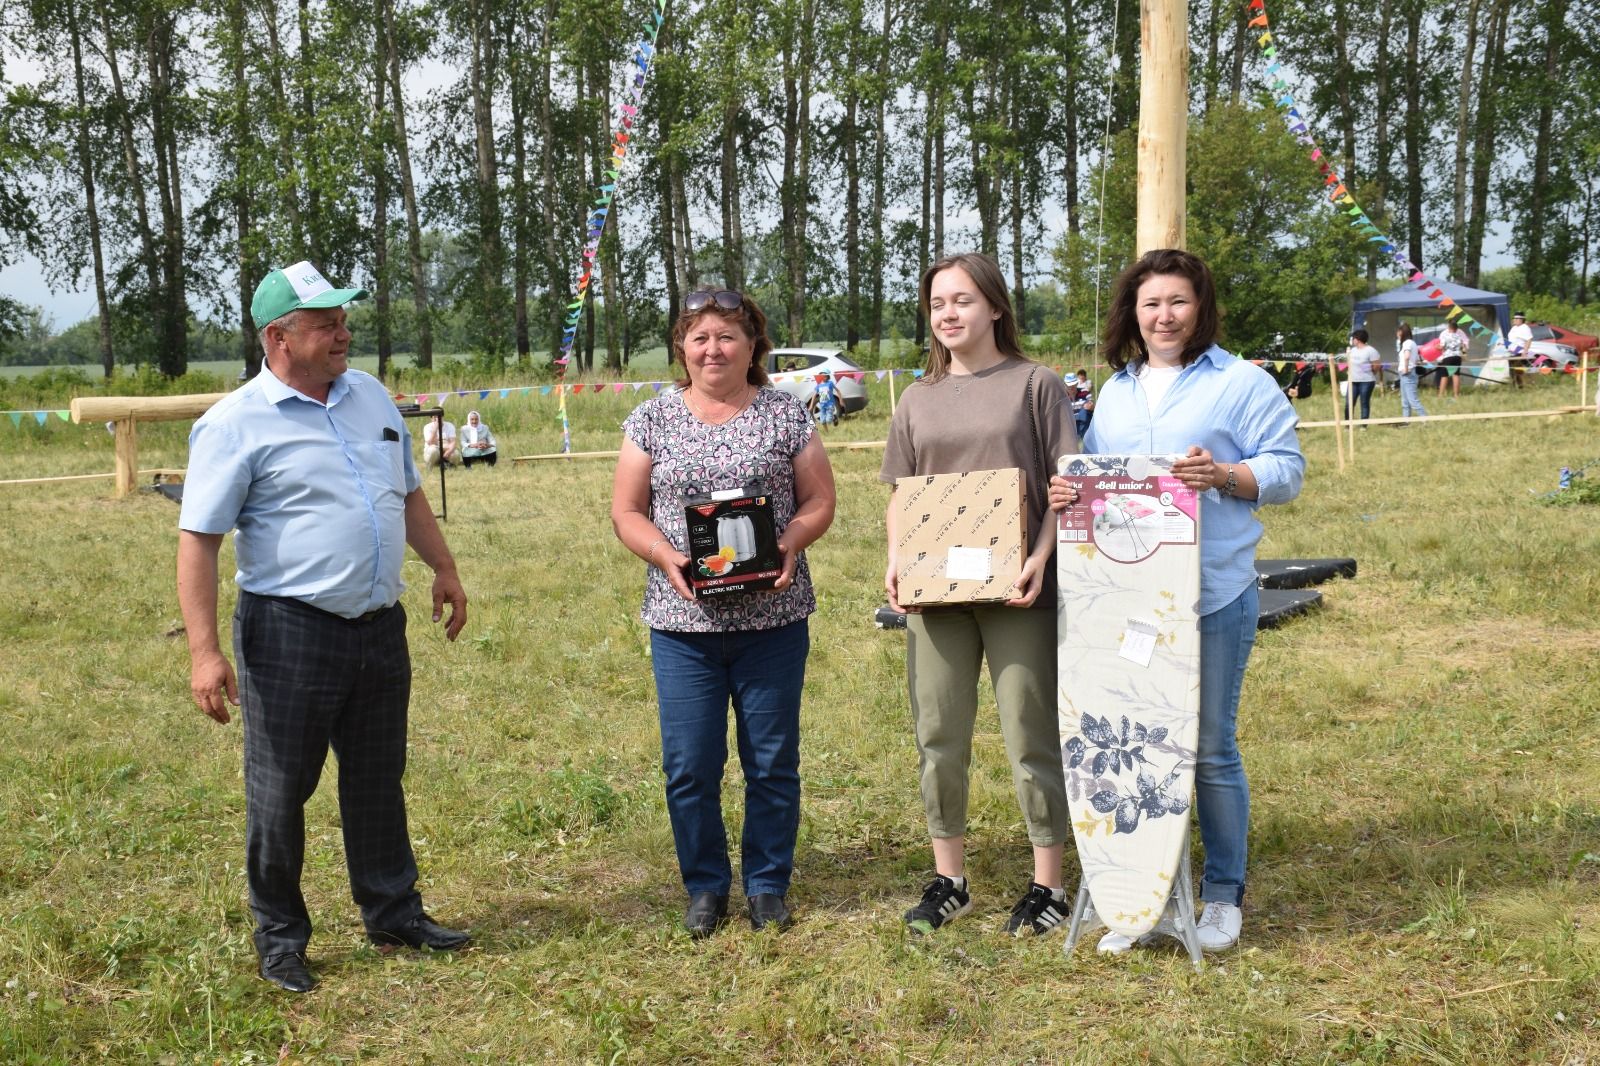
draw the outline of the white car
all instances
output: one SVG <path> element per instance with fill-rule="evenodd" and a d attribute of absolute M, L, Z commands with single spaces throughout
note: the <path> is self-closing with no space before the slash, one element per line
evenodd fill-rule
<path fill-rule="evenodd" d="M 785 348 L 772 350 L 768 357 L 768 371 L 774 386 L 809 406 L 814 394 L 817 374 L 827 372 L 832 376 L 838 388 L 842 413 L 848 414 L 860 411 L 868 404 L 864 378 L 866 372 L 848 359 L 840 349 L 826 348 Z"/>

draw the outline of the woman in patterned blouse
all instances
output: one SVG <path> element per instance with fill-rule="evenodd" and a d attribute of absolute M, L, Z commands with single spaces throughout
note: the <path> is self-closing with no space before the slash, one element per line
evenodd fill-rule
<path fill-rule="evenodd" d="M 824 448 L 803 405 L 768 385 L 766 317 L 751 299 L 729 289 L 689 293 L 671 336 L 673 358 L 683 370 L 676 389 L 643 403 L 627 419 L 613 487 L 612 522 L 620 542 L 649 565 L 641 618 L 650 629 L 669 812 L 682 879 L 690 898 L 684 923 L 693 937 L 707 937 L 726 921 L 732 876 L 720 801 L 728 706 L 733 705 L 741 764 L 746 783 L 740 870 L 754 928 L 786 927 L 791 919 L 786 903 L 800 814 L 799 707 L 809 640 L 807 619 L 817 606 L 803 550 L 827 531 L 836 509 L 833 475 Z M 775 589 L 696 598 L 684 572 L 690 561 L 683 500 L 689 495 L 741 488 L 758 481 L 772 503 L 782 567 Z"/>

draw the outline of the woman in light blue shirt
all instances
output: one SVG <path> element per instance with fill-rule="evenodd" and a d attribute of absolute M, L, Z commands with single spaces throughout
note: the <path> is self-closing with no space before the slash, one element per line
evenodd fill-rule
<path fill-rule="evenodd" d="M 1262 504 L 1287 502 L 1299 495 L 1305 467 L 1295 431 L 1297 416 L 1270 374 L 1218 347 L 1219 315 L 1211 272 L 1202 260 L 1187 252 L 1168 249 L 1148 252 L 1119 277 L 1104 334 L 1104 354 L 1116 374 L 1103 385 L 1084 447 L 1089 453 L 1182 455 L 1172 472 L 1201 495 L 1201 705 L 1196 777 L 1197 807 L 1205 855 L 1199 935 L 1205 950 L 1224 950 L 1238 943 L 1245 878 L 1249 790 L 1236 739 L 1236 718 L 1243 676 L 1255 636 L 1258 608 L 1254 557 L 1263 528 L 1254 513 Z M 1071 504 L 1077 493 L 1063 478 L 1051 479 L 1051 507 L 1058 512 Z M 1134 941 L 1113 931 L 1100 940 L 1100 951 L 1118 953 L 1131 949 Z"/>

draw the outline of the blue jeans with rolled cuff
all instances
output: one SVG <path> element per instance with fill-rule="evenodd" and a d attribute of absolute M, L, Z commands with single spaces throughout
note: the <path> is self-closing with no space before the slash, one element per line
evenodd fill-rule
<path fill-rule="evenodd" d="M 1247 662 L 1254 643 L 1259 610 L 1257 587 L 1252 583 L 1233 602 L 1201 618 L 1201 698 L 1196 775 L 1196 804 L 1205 856 L 1200 899 L 1240 905 L 1244 894 L 1250 797 L 1248 784 L 1236 739 L 1237 712 Z"/>
<path fill-rule="evenodd" d="M 721 787 L 727 755 L 727 716 L 732 705 L 739 757 L 745 780 L 741 865 L 744 894 L 786 894 L 790 884 L 800 814 L 799 741 L 800 703 L 809 644 L 808 622 L 803 620 L 773 629 L 704 633 L 651 630 L 652 663 L 657 689 L 667 803 L 681 875 L 687 891 L 729 894 L 732 876 L 721 803 Z"/>

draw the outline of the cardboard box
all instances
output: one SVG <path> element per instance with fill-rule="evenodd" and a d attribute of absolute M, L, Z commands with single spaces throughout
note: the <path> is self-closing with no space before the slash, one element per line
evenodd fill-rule
<path fill-rule="evenodd" d="M 750 485 L 744 488 L 686 497 L 685 507 L 690 559 L 686 576 L 697 598 L 772 588 L 783 570 L 771 499 L 762 486 Z"/>
<path fill-rule="evenodd" d="M 898 598 L 901 607 L 995 603 L 1009 600 L 1027 554 L 1024 480 L 1021 470 L 1009 469 L 899 478 L 894 496 L 896 510 Z"/>

